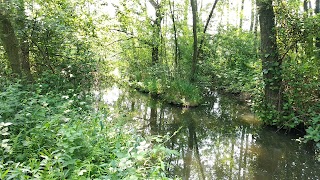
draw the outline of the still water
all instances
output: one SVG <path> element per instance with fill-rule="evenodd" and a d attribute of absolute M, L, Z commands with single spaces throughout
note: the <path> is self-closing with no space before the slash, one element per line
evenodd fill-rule
<path fill-rule="evenodd" d="M 234 98 L 214 92 L 208 92 L 206 102 L 202 105 L 196 108 L 184 108 L 172 106 L 162 102 L 147 95 L 131 90 L 120 89 L 115 86 L 101 91 L 96 91 L 96 96 L 101 100 L 100 102 L 111 109 L 132 115 L 135 122 L 141 124 L 141 134 L 156 134 L 163 135 L 168 133 L 173 134 L 178 131 L 170 140 L 167 144 L 168 148 L 173 149 L 179 152 L 180 157 L 167 159 L 171 166 L 171 168 L 167 170 L 171 177 L 179 176 L 186 180 L 189 179 L 255 179 L 259 180 L 270 179 L 297 179 L 301 180 L 308 179 L 320 179 L 320 163 L 316 161 L 314 153 L 311 148 L 296 141 L 296 137 L 292 135 L 285 135 L 274 130 L 262 126 L 259 122 L 246 106 Z"/>

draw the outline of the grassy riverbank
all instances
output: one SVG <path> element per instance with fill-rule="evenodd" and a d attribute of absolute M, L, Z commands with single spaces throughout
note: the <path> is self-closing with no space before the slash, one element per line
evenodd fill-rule
<path fill-rule="evenodd" d="M 173 104 L 178 106 L 193 107 L 200 105 L 202 101 L 202 94 L 199 88 L 196 86 L 186 81 L 171 81 L 163 82 L 162 80 L 158 80 L 154 79 L 155 80 L 147 80 L 143 82 L 139 82 L 135 81 L 129 83 L 130 86 L 142 92 L 148 93 L 154 96 L 158 97 L 164 101 L 170 104 Z"/>

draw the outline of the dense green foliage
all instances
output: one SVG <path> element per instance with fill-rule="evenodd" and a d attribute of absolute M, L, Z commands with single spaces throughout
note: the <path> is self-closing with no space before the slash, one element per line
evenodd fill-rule
<path fill-rule="evenodd" d="M 214 60 L 211 61 L 211 65 L 212 69 L 210 72 L 214 72 L 214 79 L 220 88 L 223 88 L 230 92 L 236 93 L 243 92 L 248 92 L 252 93 L 261 81 L 261 62 L 257 60 L 257 38 L 254 33 L 250 32 L 243 31 L 239 29 L 230 27 L 229 29 L 225 30 L 221 29 L 218 34 L 214 36 L 214 40 L 211 42 L 213 47 L 212 52 Z"/>
<path fill-rule="evenodd" d="M 283 99 L 282 112 L 279 113 L 277 119 L 269 118 L 273 112 L 265 110 L 260 111 L 261 118 L 268 124 L 275 125 L 279 128 L 290 129 L 297 129 L 302 131 L 306 130 L 305 141 L 315 141 L 318 147 L 320 146 L 319 137 L 319 133 L 320 127 L 318 122 L 319 116 L 319 89 L 320 85 L 319 76 L 319 47 L 314 45 L 315 37 L 319 37 L 319 25 L 319 15 L 310 16 L 308 11 L 302 14 L 297 13 L 300 7 L 297 3 L 292 2 L 287 4 L 283 3 L 277 4 L 276 9 L 277 22 L 279 27 L 277 29 L 277 38 L 280 55 L 283 61 L 282 67 L 282 77 Z"/>
<path fill-rule="evenodd" d="M 122 51 L 120 57 L 124 71 L 123 76 L 127 77 L 130 82 L 133 82 L 134 86 L 152 94 L 160 95 L 167 101 L 175 104 L 189 106 L 195 106 L 200 104 L 202 94 L 198 85 L 190 82 L 192 69 L 191 65 L 192 53 L 192 32 L 187 26 L 187 22 L 182 19 L 176 19 L 175 23 L 177 27 L 182 27 L 176 33 L 182 33 L 183 35 L 176 38 L 179 43 L 178 52 L 174 53 L 175 44 L 173 39 L 167 39 L 166 36 L 171 36 L 174 30 L 172 29 L 170 24 L 165 24 L 161 23 L 161 27 L 157 27 L 157 17 L 165 16 L 169 11 L 168 7 L 170 4 L 166 1 L 161 1 L 158 5 L 161 16 L 157 13 L 155 19 L 149 18 L 147 5 L 144 3 L 139 3 L 135 1 L 121 1 L 119 6 L 116 6 L 116 16 L 120 24 L 115 24 L 113 28 L 119 33 L 116 35 L 120 36 L 119 46 Z M 156 28 L 160 28 L 160 36 L 153 30 Z M 181 7 L 187 7 L 187 5 L 178 5 Z"/>
<path fill-rule="evenodd" d="M 98 88 L 99 79 L 105 77 L 110 82 L 112 63 L 106 62 L 105 58 L 108 54 L 102 44 L 108 44 L 109 40 L 105 42 L 98 41 L 98 35 L 103 36 L 104 26 L 93 24 L 103 20 L 107 21 L 108 17 L 99 15 L 94 11 L 89 10 L 94 5 L 84 1 L 22 1 L 0 2 L 1 13 L 5 13 L 14 28 L 14 34 L 18 40 L 21 47 L 20 55 L 25 55 L 30 66 L 31 78 L 11 76 L 13 72 L 5 50 L 0 46 L 0 132 L 0 140 L 1 144 L 0 153 L 0 179 L 102 179 L 166 179 L 164 159 L 173 152 L 165 148 L 160 142 L 165 138 L 147 136 L 143 137 L 136 132 L 139 127 L 128 126 L 132 119 L 129 115 L 109 111 L 109 107 L 105 107 L 96 113 L 96 100 L 92 95 L 92 87 Z M 22 51 L 22 47 L 27 47 L 27 51 Z M 22 59 L 18 69 L 23 66 Z"/>
<path fill-rule="evenodd" d="M 137 127 L 124 128 L 129 126 L 130 117 L 119 114 L 110 114 L 105 107 L 104 111 L 94 112 L 92 104 L 92 96 L 76 89 L 65 87 L 53 91 L 46 83 L 38 82 L 33 85 L 23 86 L 20 82 L 1 81 L 0 106 L 1 118 L 1 146 L 0 175 L 1 179 L 26 179 L 30 178 L 43 179 L 84 179 L 88 178 L 119 179 L 148 179 L 165 177 L 165 164 L 164 159 L 167 155 L 173 153 L 157 143 L 151 147 L 152 142 L 162 142 L 162 137 L 141 137 L 136 134 Z M 51 76 L 50 79 L 58 77 Z"/>
<path fill-rule="evenodd" d="M 197 6 L 198 1 L 183 0 L 179 1 L 165 0 L 154 1 L 122 0 L 115 2 L 60 0 L 54 1 L 26 0 L 0 1 L 0 138 L 1 142 L 0 155 L 0 179 L 24 179 L 31 178 L 54 179 L 104 178 L 117 179 L 148 179 L 167 178 L 165 158 L 173 152 L 163 147 L 161 143 L 166 137 L 141 137 L 136 131 L 136 127 L 129 127 L 128 123 L 132 122 L 130 115 L 117 112 L 111 114 L 108 107 L 98 108 L 91 93 L 93 88 L 99 88 L 103 79 L 109 83 L 114 80 L 126 83 L 137 89 L 179 106 L 197 106 L 202 104 L 205 92 L 209 89 L 216 88 L 238 95 L 249 103 L 265 124 L 289 131 L 295 129 L 302 133 L 300 140 L 304 142 L 315 142 L 316 147 L 320 148 L 320 59 L 320 14 L 305 6 L 302 12 L 303 3 L 297 0 L 275 1 L 261 1 L 273 6 L 275 18 L 275 28 L 271 28 L 276 41 L 271 54 L 263 54 L 260 37 L 268 38 L 258 28 L 256 1 L 252 1 L 250 28 L 245 28 L 244 12 L 237 12 L 240 25 L 230 19 L 235 9 L 230 1 L 217 1 L 205 5 Z M 271 99 L 280 106 L 275 108 L 267 101 L 268 97 L 267 88 L 275 84 L 279 86 L 277 99 Z M 273 59 L 265 66 L 264 61 L 276 54 L 278 59 Z"/>

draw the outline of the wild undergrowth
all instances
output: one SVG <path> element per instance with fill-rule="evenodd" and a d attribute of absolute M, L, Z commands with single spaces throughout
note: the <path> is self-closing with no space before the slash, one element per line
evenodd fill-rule
<path fill-rule="evenodd" d="M 228 30 L 220 29 L 218 34 L 215 35 L 211 51 L 207 54 L 212 54 L 212 56 L 207 58 L 212 59 L 206 66 L 208 74 L 213 74 L 213 79 L 216 86 L 228 92 L 235 93 L 249 93 L 252 95 L 254 92 L 254 88 L 260 83 L 261 79 L 261 63 L 258 61 L 257 48 L 258 43 L 257 38 L 254 33 L 241 30 L 231 26 Z"/>
<path fill-rule="evenodd" d="M 161 143 L 166 137 L 143 137 L 138 134 L 134 125 L 129 128 L 130 116 L 121 115 L 113 116 L 106 111 L 94 111 L 93 104 L 94 100 L 89 92 L 80 88 L 76 89 L 63 87 L 54 88 L 45 83 L 43 79 L 37 81 L 32 84 L 27 85 L 22 82 L 5 80 L 2 76 L 0 83 L 0 140 L 1 144 L 0 151 L 0 179 L 166 179 L 166 171 L 167 165 L 164 160 L 169 155 L 174 154 L 174 152 L 165 148 Z M 55 77 L 46 77 L 50 79 Z"/>
<path fill-rule="evenodd" d="M 146 70 L 133 73 L 131 77 L 130 85 L 139 90 L 145 92 L 149 93 L 153 95 L 158 96 L 166 102 L 180 106 L 186 106 L 191 107 L 200 105 L 203 99 L 202 94 L 200 87 L 195 84 L 184 78 L 180 78 L 174 77 L 165 73 L 165 69 L 160 69 L 164 67 L 158 66 L 153 67 Z"/>

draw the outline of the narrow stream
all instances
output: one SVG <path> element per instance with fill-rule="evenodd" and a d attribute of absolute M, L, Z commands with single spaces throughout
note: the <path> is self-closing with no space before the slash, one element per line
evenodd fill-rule
<path fill-rule="evenodd" d="M 168 133 L 172 134 L 178 130 L 180 131 L 166 144 L 169 148 L 177 150 L 180 154 L 181 158 L 171 158 L 167 161 L 173 166 L 168 171 L 172 177 L 178 176 L 186 179 L 255 179 L 259 180 L 270 179 L 320 179 L 320 163 L 315 160 L 314 153 L 306 144 L 299 144 L 292 135 L 286 135 L 278 133 L 271 129 L 263 128 L 246 106 L 237 101 L 233 98 L 214 92 L 209 93 L 204 105 L 196 108 L 184 108 L 172 106 L 154 99 L 147 95 L 131 90 L 120 89 L 115 86 L 101 91 L 97 91 L 96 94 L 100 99 L 101 105 L 110 107 L 115 110 L 130 114 L 134 116 L 135 123 L 141 123 L 142 134 L 158 134 L 163 135 Z"/>

